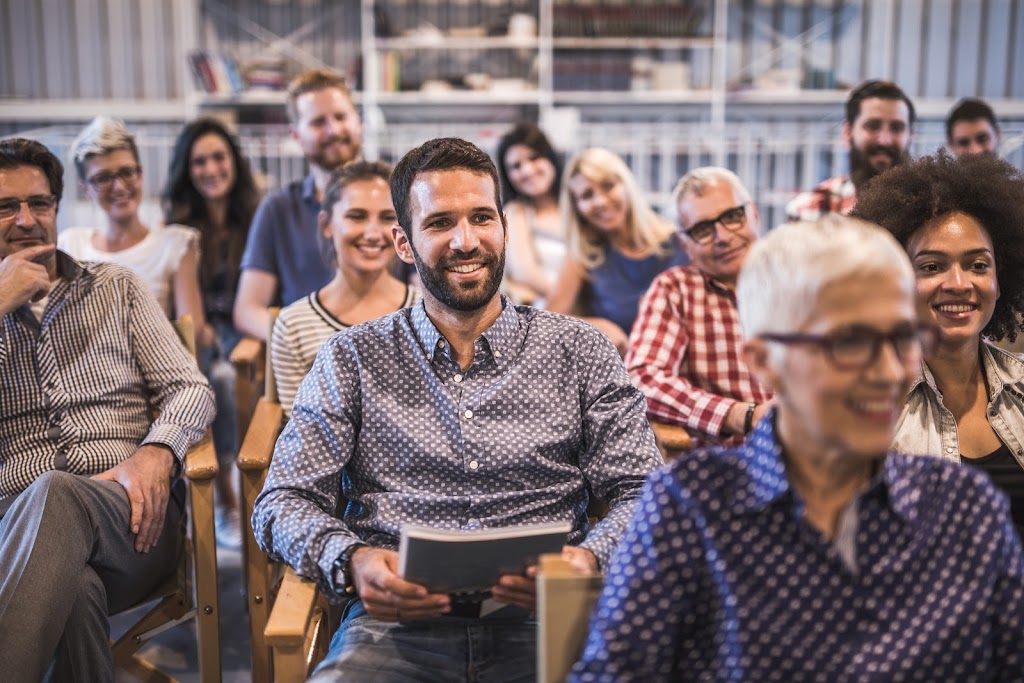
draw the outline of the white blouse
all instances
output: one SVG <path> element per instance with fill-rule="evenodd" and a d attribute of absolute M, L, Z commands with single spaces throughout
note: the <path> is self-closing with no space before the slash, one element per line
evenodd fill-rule
<path fill-rule="evenodd" d="M 174 224 L 161 227 L 151 228 L 142 241 L 126 249 L 115 252 L 102 251 L 93 246 L 93 237 L 99 233 L 99 228 L 73 227 L 62 231 L 58 237 L 58 248 L 79 261 L 109 262 L 121 265 L 135 272 L 145 283 L 169 318 L 175 317 L 173 297 L 175 276 L 179 268 L 182 257 L 191 246 L 195 245 L 198 257 L 199 232 L 193 228 Z"/>

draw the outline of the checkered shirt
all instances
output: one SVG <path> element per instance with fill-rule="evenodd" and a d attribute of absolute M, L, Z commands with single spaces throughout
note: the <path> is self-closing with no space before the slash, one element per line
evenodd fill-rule
<path fill-rule="evenodd" d="M 680 266 L 665 271 L 656 278 L 641 301 L 639 313 L 631 335 L 626 365 L 633 383 L 645 394 L 648 404 L 648 416 L 655 421 L 684 426 L 694 437 L 694 446 L 711 442 L 738 443 L 742 438 L 723 439 L 722 434 L 724 420 L 731 407 L 738 401 L 762 403 L 771 399 L 772 394 L 758 383 L 741 358 L 742 337 L 734 292 L 691 266 Z"/>
<path fill-rule="evenodd" d="M 847 214 L 854 208 L 856 201 L 856 192 L 854 184 L 847 176 L 837 176 L 826 180 L 815 187 L 812 191 L 800 193 L 786 207 L 787 221 L 813 221 L 828 213 L 837 211 L 842 214 Z"/>

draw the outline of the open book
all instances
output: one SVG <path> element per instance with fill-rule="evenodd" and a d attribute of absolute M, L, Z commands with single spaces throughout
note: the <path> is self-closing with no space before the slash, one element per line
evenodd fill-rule
<path fill-rule="evenodd" d="M 542 554 L 560 552 L 571 529 L 571 523 L 558 523 L 466 531 L 443 530 L 411 525 L 404 526 L 401 531 L 399 573 L 405 580 L 426 586 L 431 592 L 455 594 L 484 593 L 504 574 L 520 574 Z"/>

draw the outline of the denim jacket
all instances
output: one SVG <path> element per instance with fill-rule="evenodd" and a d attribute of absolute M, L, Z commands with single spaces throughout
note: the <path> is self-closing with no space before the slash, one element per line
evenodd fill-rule
<path fill-rule="evenodd" d="M 922 366 L 922 375 L 912 386 L 905 406 L 897 424 L 893 450 L 904 453 L 934 455 L 960 462 L 960 452 L 956 422 L 952 414 L 944 405 L 933 375 L 927 366 Z M 1010 450 L 1024 468 L 1024 360 L 983 340 L 981 346 L 982 365 L 989 393 L 987 412 L 988 420 L 996 435 Z"/>

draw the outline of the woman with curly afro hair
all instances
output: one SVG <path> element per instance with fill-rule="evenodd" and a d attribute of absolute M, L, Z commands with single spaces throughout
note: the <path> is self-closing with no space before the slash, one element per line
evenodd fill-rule
<path fill-rule="evenodd" d="M 915 271 L 920 315 L 937 326 L 940 340 L 911 390 L 897 426 L 895 451 L 932 454 L 981 467 L 1010 497 L 1012 514 L 1019 534 L 1024 530 L 1024 359 L 995 346 L 993 342 L 1016 339 L 1024 311 L 1024 176 L 1010 164 L 990 156 L 951 157 L 943 152 L 898 166 L 876 178 L 859 198 L 852 215 L 878 224 L 889 230 L 905 248 Z"/>

